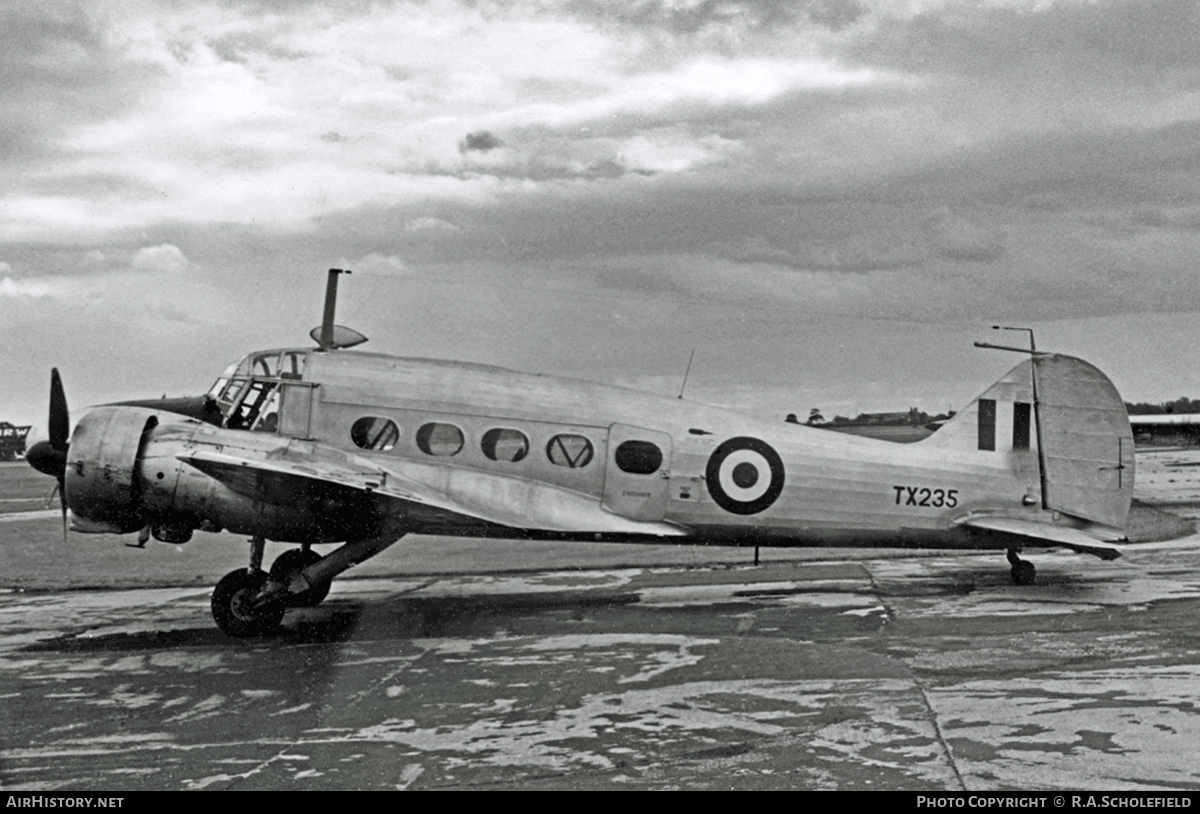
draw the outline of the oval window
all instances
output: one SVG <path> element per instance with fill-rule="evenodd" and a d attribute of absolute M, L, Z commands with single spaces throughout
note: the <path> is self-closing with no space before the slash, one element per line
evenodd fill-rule
<path fill-rule="evenodd" d="M 522 432 L 512 429 L 495 428 L 487 431 L 481 438 L 481 447 L 486 457 L 493 461 L 510 462 L 517 462 L 525 458 L 529 449 L 529 440 Z"/>
<path fill-rule="evenodd" d="M 423 425 L 416 433 L 416 442 L 420 450 L 428 455 L 443 457 L 447 457 L 455 455 L 462 449 L 464 441 L 462 431 L 454 425 L 434 422 Z"/>
<path fill-rule="evenodd" d="M 592 459 L 594 452 L 593 446 L 589 439 L 581 435 L 569 434 L 560 434 L 551 439 L 547 446 L 547 455 L 552 464 L 568 468 L 580 468 L 586 466 Z"/>
<path fill-rule="evenodd" d="M 382 451 L 392 450 L 399 439 L 399 429 L 395 423 L 389 419 L 378 417 L 363 417 L 354 422 L 351 429 L 351 439 L 355 445 L 363 449 Z"/>
<path fill-rule="evenodd" d="M 616 465 L 621 471 L 632 474 L 647 475 L 657 472 L 663 463 L 663 454 L 659 447 L 652 443 L 638 440 L 628 440 L 618 446 L 614 456 Z"/>

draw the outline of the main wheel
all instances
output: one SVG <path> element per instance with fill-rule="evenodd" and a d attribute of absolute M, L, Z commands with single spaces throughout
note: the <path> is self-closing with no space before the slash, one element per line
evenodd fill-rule
<path fill-rule="evenodd" d="M 211 606 L 213 617 L 218 627 L 228 635 L 241 638 L 272 633 L 279 626 L 286 608 L 282 603 L 274 603 L 265 607 L 251 608 L 249 600 L 267 581 L 267 576 L 263 571 L 250 572 L 245 569 L 239 569 L 226 575 L 216 586 L 212 595 Z"/>
<path fill-rule="evenodd" d="M 275 559 L 270 569 L 269 579 L 287 583 L 293 574 L 319 561 L 322 557 L 316 551 L 300 549 L 289 549 Z M 321 603 L 329 593 L 331 583 L 327 581 L 313 586 L 302 593 L 290 596 L 289 604 L 294 607 L 313 607 Z"/>

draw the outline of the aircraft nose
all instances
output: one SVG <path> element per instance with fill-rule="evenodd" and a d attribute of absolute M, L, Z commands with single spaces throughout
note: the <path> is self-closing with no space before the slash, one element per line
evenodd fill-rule
<path fill-rule="evenodd" d="M 41 440 L 26 450 L 26 461 L 36 470 L 47 475 L 62 479 L 65 473 L 67 457 L 67 451 L 57 449 L 47 440 Z"/>

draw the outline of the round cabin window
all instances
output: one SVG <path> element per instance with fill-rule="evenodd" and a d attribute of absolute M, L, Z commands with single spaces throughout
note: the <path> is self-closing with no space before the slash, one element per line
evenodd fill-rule
<path fill-rule="evenodd" d="M 623 472 L 640 475 L 648 475 L 656 473 L 663 464 L 663 454 L 659 447 L 650 442 L 637 440 L 628 440 L 619 445 L 615 452 L 614 458 L 616 466 Z"/>
<path fill-rule="evenodd" d="M 529 440 L 525 434 L 515 429 L 496 428 L 487 431 L 482 437 L 481 442 L 482 450 L 487 458 L 494 461 L 507 462 L 518 462 L 525 458 L 529 450 Z"/>
<path fill-rule="evenodd" d="M 355 445 L 363 449 L 378 451 L 387 451 L 394 448 L 399 438 L 399 429 L 395 423 L 389 419 L 380 417 L 363 417 L 354 422 L 351 429 L 351 439 Z"/>
<path fill-rule="evenodd" d="M 555 465 L 568 468 L 581 468 L 590 463 L 594 454 L 594 449 L 590 440 L 582 435 L 570 434 L 561 434 L 553 437 L 548 444 L 546 450 L 548 459 Z"/>
<path fill-rule="evenodd" d="M 448 457 L 456 455 L 463 448 L 464 440 L 462 431 L 454 425 L 434 422 L 423 425 L 416 433 L 416 442 L 419 449 L 427 455 L 442 457 Z"/>

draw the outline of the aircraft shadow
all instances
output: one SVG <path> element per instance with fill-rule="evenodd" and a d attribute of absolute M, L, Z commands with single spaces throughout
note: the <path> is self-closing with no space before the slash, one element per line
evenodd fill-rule
<path fill-rule="evenodd" d="M 202 628 L 155 630 L 82 637 L 76 632 L 20 647 L 22 652 L 52 652 L 85 653 L 148 651 L 216 647 L 227 649 L 233 643 L 311 644 L 388 639 L 440 638 L 489 635 L 499 629 L 511 630 L 528 626 L 531 633 L 539 632 L 557 619 L 565 622 L 639 602 L 638 594 L 597 594 L 593 592 L 551 592 L 534 594 L 509 594 L 473 596 L 384 598 L 379 600 L 331 599 L 316 608 L 290 608 L 279 631 L 271 636 L 236 639 L 210 627 L 206 616 Z"/>

